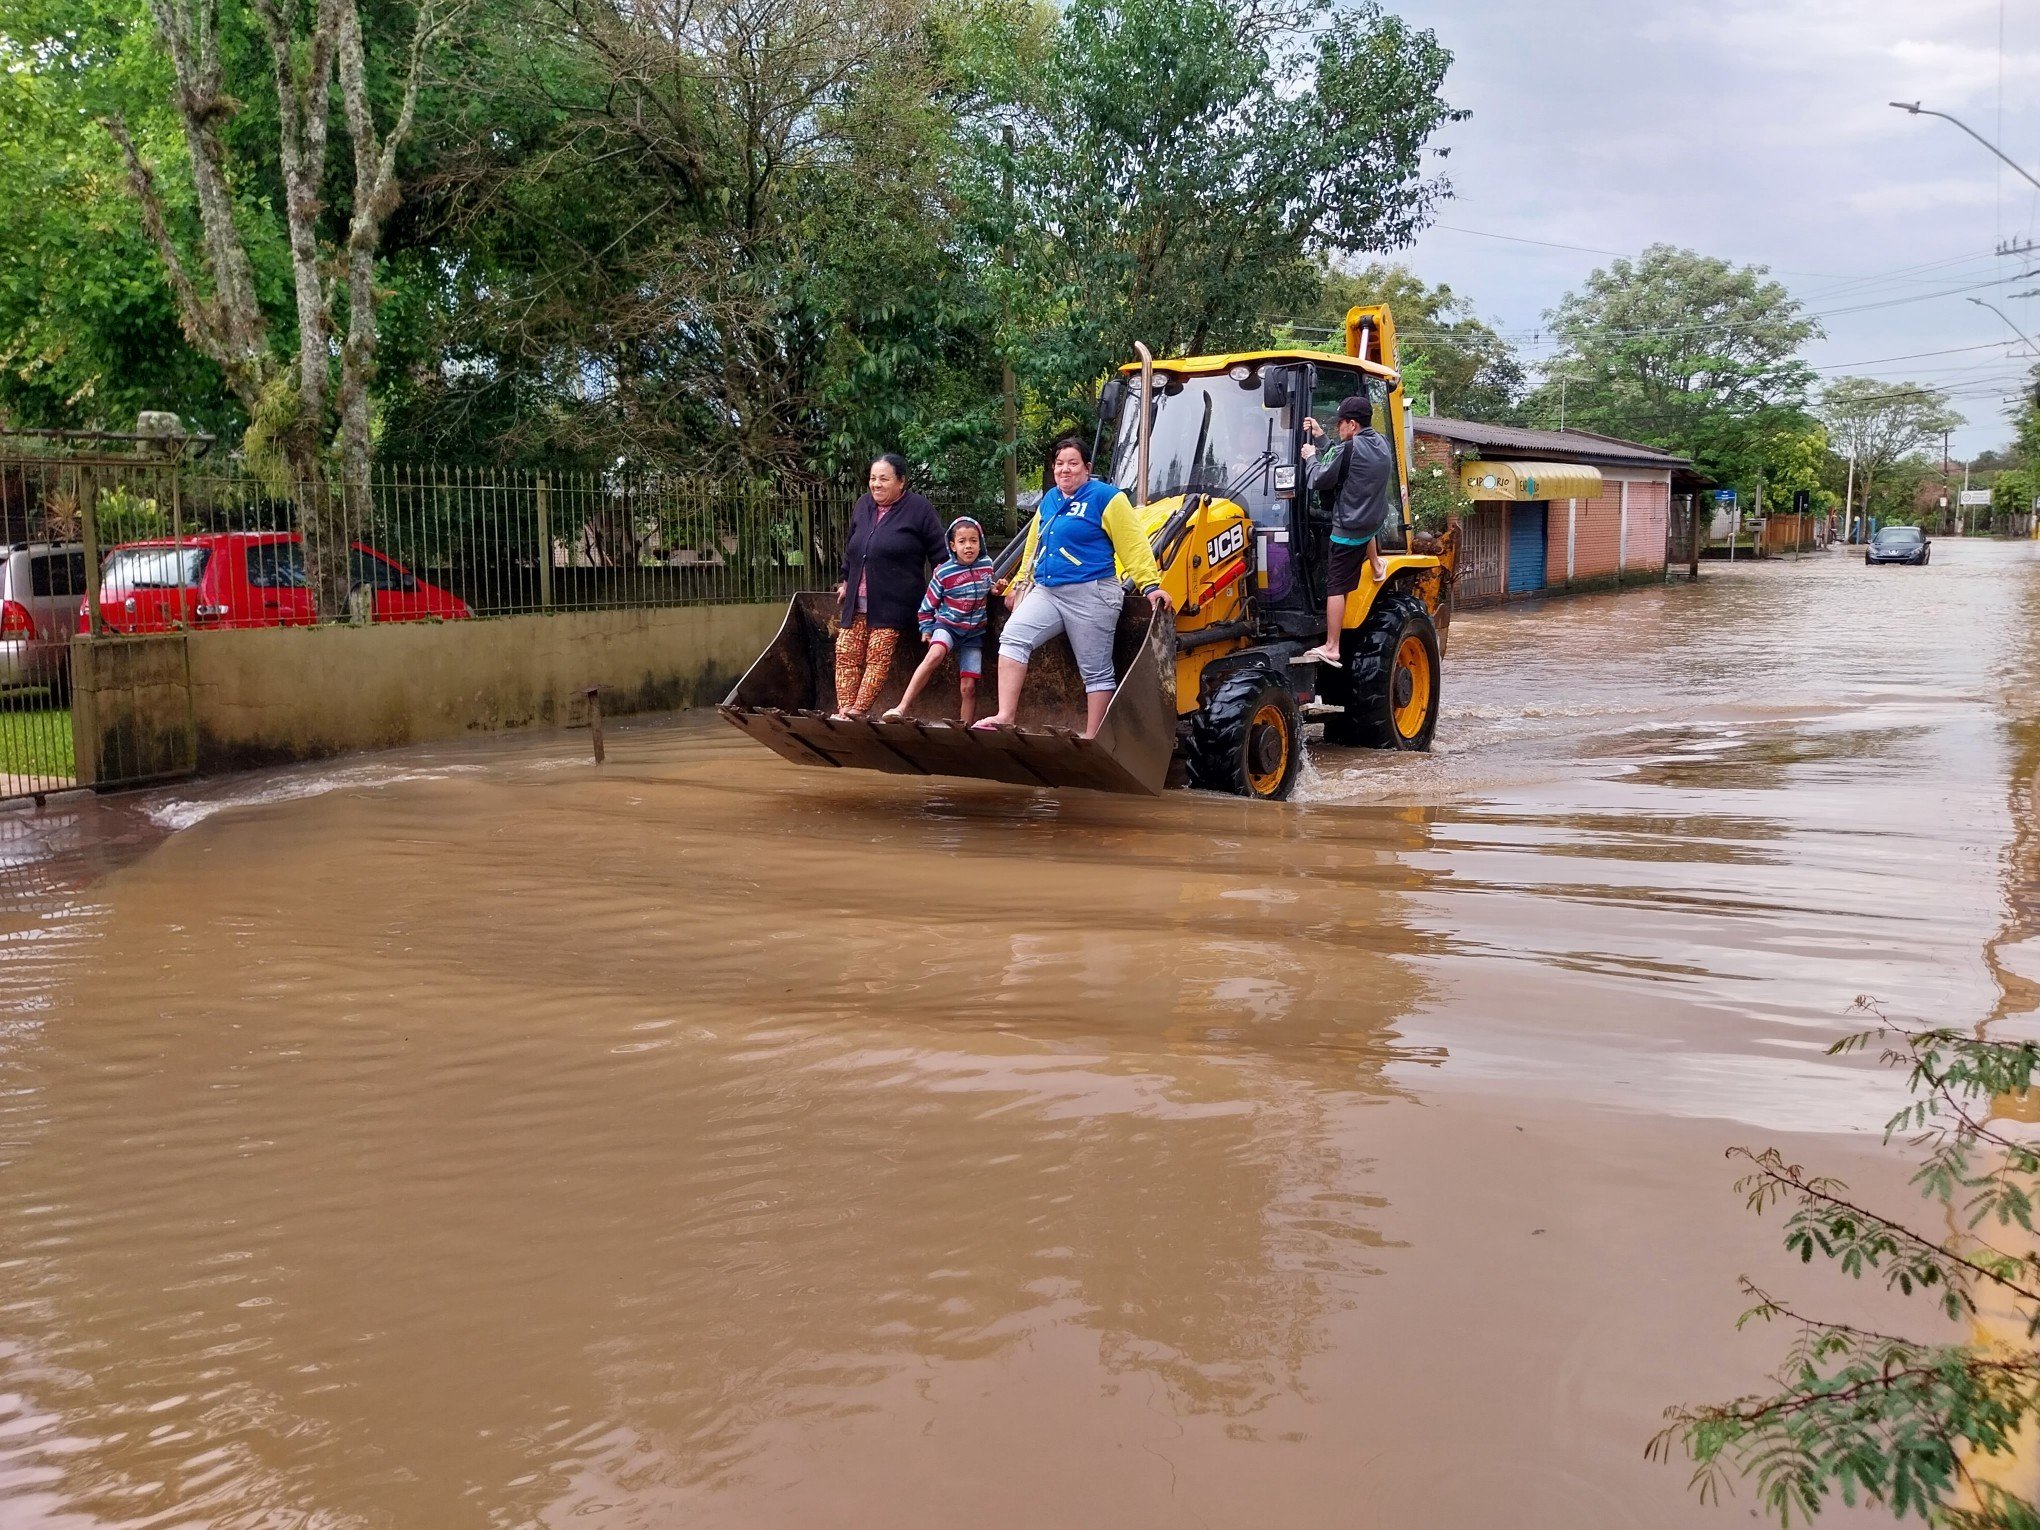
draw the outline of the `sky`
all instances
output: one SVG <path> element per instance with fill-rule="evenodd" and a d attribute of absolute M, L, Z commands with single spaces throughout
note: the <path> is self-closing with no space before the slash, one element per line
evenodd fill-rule
<path fill-rule="evenodd" d="M 1533 363 L 1551 351 L 1543 313 L 1609 259 L 1662 241 L 1773 270 L 1826 329 L 1805 354 L 1826 376 L 1862 375 L 1945 388 L 1969 422 L 1949 444 L 1957 461 L 2010 440 L 2008 396 L 2036 355 L 1998 316 L 1965 300 L 1988 300 L 2040 343 L 2040 274 L 2040 255 L 1997 255 L 2000 243 L 2040 240 L 2040 192 L 1950 123 L 1893 110 L 1888 101 L 1914 101 L 1955 115 L 2040 176 L 2040 0 L 1407 0 L 1392 7 L 1454 51 L 1446 98 L 1473 114 L 1438 137 L 1454 195 L 1413 247 L 1393 257 L 1465 297 Z"/>

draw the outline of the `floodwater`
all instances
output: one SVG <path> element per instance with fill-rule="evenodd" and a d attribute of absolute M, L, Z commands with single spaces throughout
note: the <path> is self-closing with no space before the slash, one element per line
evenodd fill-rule
<path fill-rule="evenodd" d="M 762 1526 L 1678 1526 L 1749 1522 L 1752 1498 L 1708 1509 L 1642 1451 L 1664 1407 L 1756 1389 L 1788 1335 L 1733 1332 L 1744 1272 L 1820 1307 L 1839 1278 L 1800 1268 L 1732 1193 L 1728 1145 L 1772 1143 L 1903 1208 L 1904 1162 L 1877 1146 L 1894 1084 L 1873 1066 L 1824 1055 L 1862 992 L 1898 1013 L 1978 1025 L 2032 1008 L 2027 790 L 2039 749 L 2040 564 L 2029 546 L 1941 544 L 1928 570 L 1870 569 L 1841 557 L 1707 570 L 1703 583 L 1461 618 L 1454 631 L 1436 754 L 1395 759 L 1318 749 L 1302 799 L 1281 807 L 1178 793 L 1154 802 L 798 770 L 709 719 L 613 732 L 599 771 L 576 733 L 483 742 L 69 807 L 11 825 L 0 842 L 0 1526 Z"/>

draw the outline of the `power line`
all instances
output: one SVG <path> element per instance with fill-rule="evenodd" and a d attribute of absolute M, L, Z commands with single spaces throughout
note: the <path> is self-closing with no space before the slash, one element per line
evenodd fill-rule
<path fill-rule="evenodd" d="M 1920 358 L 1969 352 L 1984 349 L 2009 346 L 2017 343 L 2011 340 L 2001 340 L 1974 345 L 1920 352 L 1847 363 L 1819 364 L 1812 369 L 1819 371 L 1832 370 L 1845 370 L 1856 367 L 1864 367 Z"/>
<path fill-rule="evenodd" d="M 1897 268 L 1890 272 L 1849 275 L 1761 266 L 1769 274 L 1828 280 L 1847 285 L 1906 279 L 1910 273 L 1987 258 L 1976 255 L 1964 255 Z M 1626 259 L 1633 258 L 1638 252 L 1616 250 L 1474 229 L 1463 226 L 1434 223 L 1430 228 L 1501 241 Z"/>

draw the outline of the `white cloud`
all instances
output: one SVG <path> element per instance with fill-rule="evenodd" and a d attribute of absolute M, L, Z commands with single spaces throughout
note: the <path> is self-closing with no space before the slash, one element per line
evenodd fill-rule
<path fill-rule="evenodd" d="M 1441 222 L 1535 239 L 1632 252 L 1660 239 L 1799 274 L 1788 278 L 1816 308 L 1916 296 L 2026 269 L 1990 257 L 1999 239 L 2040 235 L 2040 195 L 1950 124 L 1894 111 L 1887 101 L 1919 98 L 1994 137 L 1999 130 L 1998 0 L 1950 0 L 1928 8 L 1909 0 L 1544 0 L 1436 0 L 1411 18 L 1433 27 L 1458 56 L 1446 92 L 1475 115 L 1450 131 L 1449 171 L 1458 193 Z M 1410 258 L 1427 279 L 1448 281 L 1509 330 L 1527 337 L 1541 328 L 1541 313 L 1606 258 L 1438 231 L 1425 234 Z M 2003 324 L 1957 295 L 1834 317 L 1815 361 L 1867 359 L 1999 339 Z M 2040 171 L 2040 10 L 2016 3 L 2006 11 L 2002 132 L 2007 153 Z M 2040 300 L 2003 300 L 2033 282 L 1983 292 L 2032 332 L 2040 328 Z M 1968 407 L 1981 423 L 1958 446 L 1973 451 L 2005 434 L 1989 403 Z M 1835 281 L 1958 259 L 1905 280 Z M 1902 374 L 1904 362 L 1868 370 Z"/>

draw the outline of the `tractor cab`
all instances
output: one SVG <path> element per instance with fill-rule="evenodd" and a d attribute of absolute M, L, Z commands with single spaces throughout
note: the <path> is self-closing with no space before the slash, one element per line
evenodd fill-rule
<path fill-rule="evenodd" d="M 1302 448 L 1313 442 L 1321 454 L 1337 445 L 1335 414 L 1342 399 L 1364 392 L 1373 403 L 1375 427 L 1388 437 L 1398 462 L 1397 482 L 1407 479 L 1400 396 L 1385 368 L 1353 358 L 1298 351 L 1273 351 L 1157 362 L 1152 368 L 1146 494 L 1140 494 L 1141 375 L 1136 364 L 1108 383 L 1101 397 L 1096 471 L 1150 507 L 1157 528 L 1181 505 L 1227 501 L 1243 509 L 1251 524 L 1255 607 L 1262 626 L 1272 633 L 1300 637 L 1323 631 L 1328 528 L 1308 492 L 1310 466 Z M 1407 544 L 1406 504 L 1381 533 L 1385 553 Z M 1323 434 L 1307 434 L 1304 419 L 1315 419 Z"/>

